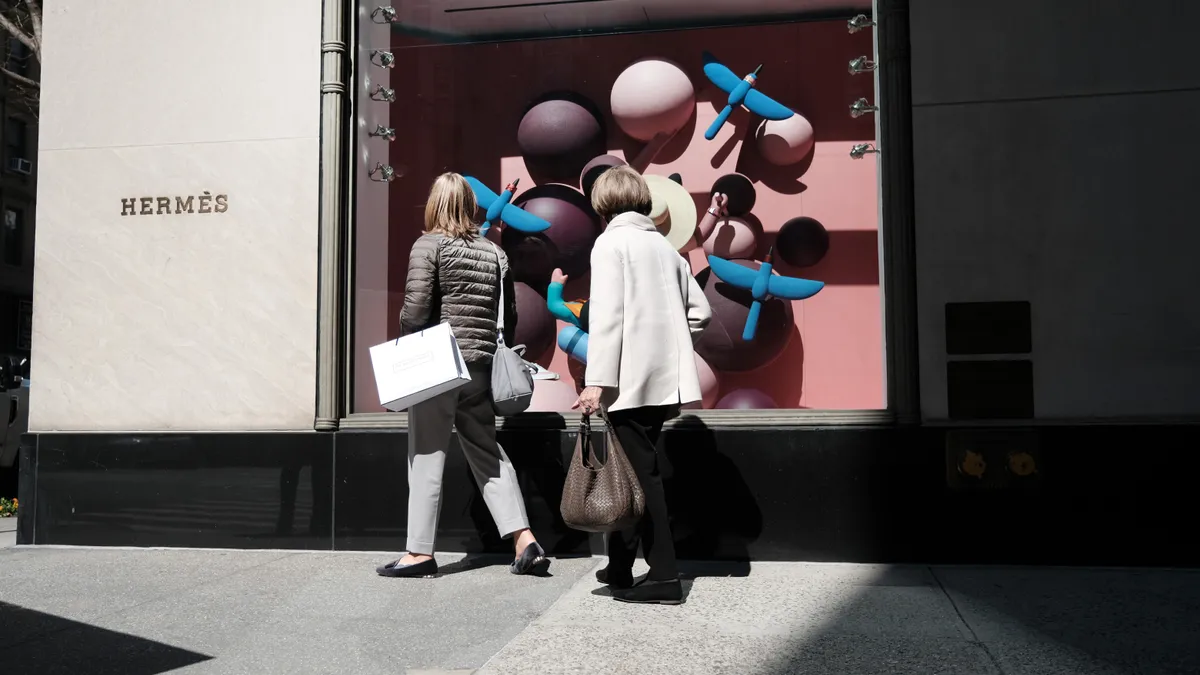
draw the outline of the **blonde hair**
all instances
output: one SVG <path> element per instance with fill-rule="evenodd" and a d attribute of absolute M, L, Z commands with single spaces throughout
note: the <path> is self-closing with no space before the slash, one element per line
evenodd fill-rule
<path fill-rule="evenodd" d="M 617 166 L 604 171 L 596 180 L 592 187 L 591 202 L 594 210 L 607 221 L 622 213 L 633 212 L 648 216 L 652 209 L 652 197 L 648 185 L 639 173 L 629 166 Z"/>
<path fill-rule="evenodd" d="M 478 235 L 479 228 L 474 219 L 477 209 L 477 202 L 472 189 L 462 175 L 452 172 L 445 172 L 433 182 L 425 209 L 424 219 L 425 231 L 429 233 L 439 233 L 456 239 L 470 239 Z"/>

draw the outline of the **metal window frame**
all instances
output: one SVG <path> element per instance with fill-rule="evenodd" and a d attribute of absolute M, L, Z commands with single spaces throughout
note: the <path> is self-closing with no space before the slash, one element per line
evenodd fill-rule
<path fill-rule="evenodd" d="M 671 423 L 679 427 L 699 421 L 711 427 L 834 426 L 883 426 L 920 424 L 920 405 L 918 385 L 914 207 L 908 0 L 873 0 L 874 38 L 876 116 L 876 142 L 878 149 L 879 238 L 881 309 L 883 315 L 886 407 L 878 410 L 693 410 Z M 349 96 L 348 82 L 357 82 L 353 55 L 357 47 L 359 2 L 352 0 L 326 0 L 323 10 L 319 278 L 315 430 L 359 429 L 402 429 L 408 426 L 408 413 L 349 413 L 347 408 L 352 396 L 354 253 L 354 198 L 357 182 L 352 123 L 359 96 Z M 505 428 L 567 428 L 577 422 L 580 415 L 536 413 L 496 422 Z"/>

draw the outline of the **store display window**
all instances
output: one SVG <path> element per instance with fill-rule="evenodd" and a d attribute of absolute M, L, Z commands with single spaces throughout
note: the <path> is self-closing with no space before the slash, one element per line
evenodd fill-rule
<path fill-rule="evenodd" d="M 591 184 L 608 166 L 631 164 L 644 175 L 655 197 L 655 219 L 664 237 L 688 260 L 713 309 L 713 321 L 695 346 L 695 359 L 704 389 L 703 409 L 881 409 L 886 407 L 876 155 L 862 152 L 875 142 L 874 77 L 862 65 L 872 54 L 871 31 L 848 31 L 845 11 L 832 18 L 794 12 L 803 2 L 722 3 L 624 2 L 504 4 L 399 2 L 390 7 L 362 6 L 374 29 L 362 31 L 359 68 L 357 201 L 354 222 L 353 413 L 381 412 L 367 350 L 398 335 L 410 246 L 422 234 L 424 202 L 433 178 L 448 170 L 469 176 L 481 206 L 481 229 L 507 252 L 514 269 L 519 314 L 518 341 L 540 368 L 532 411 L 566 412 L 583 384 L 590 248 L 604 226 L 588 204 Z M 766 294 L 752 292 L 758 275 L 770 275 Z"/>

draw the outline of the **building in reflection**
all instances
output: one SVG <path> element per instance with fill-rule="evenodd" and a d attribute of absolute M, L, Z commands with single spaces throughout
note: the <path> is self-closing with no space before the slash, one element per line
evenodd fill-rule
<path fill-rule="evenodd" d="M 0 28 L 0 39 L 4 39 L 0 69 L 0 145 L 3 151 L 0 161 L 0 357 L 9 357 L 18 362 L 29 359 L 32 339 L 34 238 L 36 214 L 36 183 L 38 164 L 38 81 L 40 77 L 40 63 L 36 54 L 25 42 L 34 39 L 29 18 L 21 3 L 7 3 L 0 10 L 16 32 Z M 0 496 L 11 498 L 16 496 L 18 470 L 17 461 L 20 437 L 27 429 L 29 390 L 23 386 L 9 391 L 0 390 L 0 448 Z"/>

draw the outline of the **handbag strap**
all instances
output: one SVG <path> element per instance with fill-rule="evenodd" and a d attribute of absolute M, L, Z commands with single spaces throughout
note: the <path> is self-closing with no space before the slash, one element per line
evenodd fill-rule
<path fill-rule="evenodd" d="M 500 256 L 500 248 L 493 243 L 489 242 L 493 249 L 497 264 L 497 274 L 499 293 L 498 292 L 499 303 L 497 317 L 497 344 L 502 347 L 505 346 L 504 334 L 505 318 L 505 304 L 504 282 L 501 257 Z"/>
<path fill-rule="evenodd" d="M 603 462 L 597 457 L 591 436 L 592 436 L 591 415 L 586 413 L 581 416 L 579 433 L 585 450 L 582 454 L 581 460 L 585 468 L 590 471 L 596 472 L 604 468 L 610 461 L 614 452 L 624 452 L 617 447 L 606 445 Z M 613 426 L 604 410 L 600 410 L 595 413 L 605 425 L 611 444 L 617 441 L 613 432 Z"/>
<path fill-rule="evenodd" d="M 579 430 L 581 451 L 579 459 L 583 467 L 587 470 L 594 473 L 603 468 L 604 464 L 597 465 L 598 461 L 592 441 L 592 432 L 590 418 L 589 414 L 585 414 L 581 417 Z"/>

